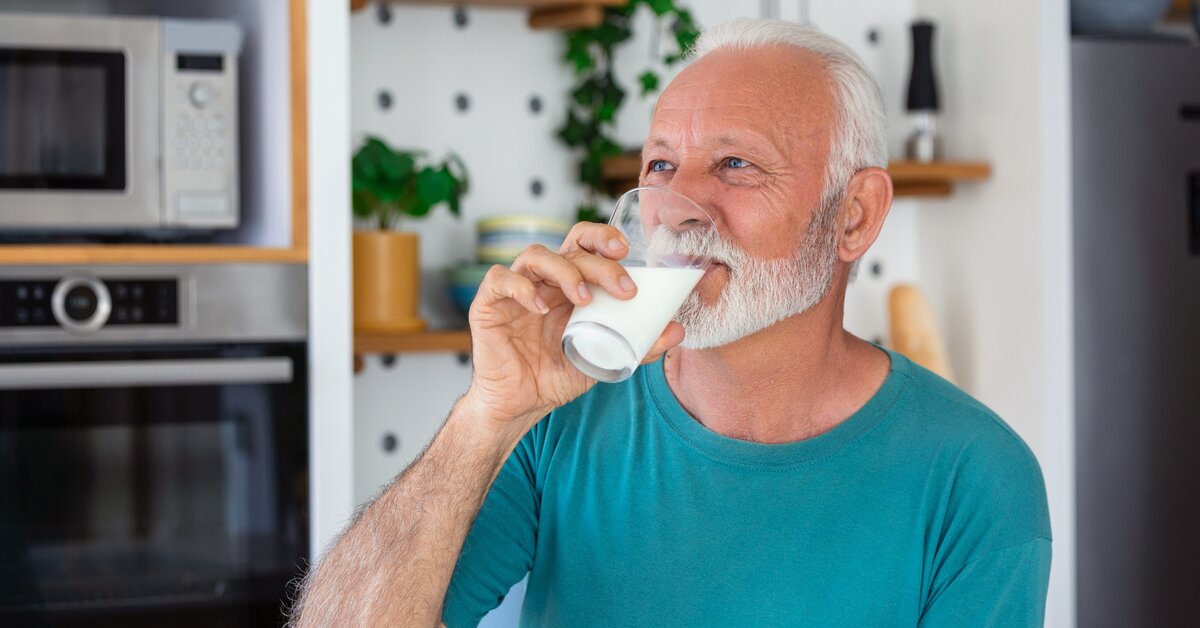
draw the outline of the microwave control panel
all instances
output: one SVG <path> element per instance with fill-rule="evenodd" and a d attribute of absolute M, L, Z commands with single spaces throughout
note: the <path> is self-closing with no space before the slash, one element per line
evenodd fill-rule
<path fill-rule="evenodd" d="M 216 228 L 237 227 L 239 220 L 238 177 L 238 52 L 240 48 L 240 32 L 229 25 L 216 23 L 190 24 L 175 20 L 165 20 L 163 38 L 165 52 L 162 62 L 161 120 L 164 224 L 169 227 Z"/>
<path fill-rule="evenodd" d="M 87 275 L 69 275 L 58 280 L 35 279 L 27 280 L 0 280 L 0 328 L 61 327 L 71 331 L 88 332 L 111 326 L 177 326 L 179 322 L 179 280 L 175 278 L 100 279 Z"/>

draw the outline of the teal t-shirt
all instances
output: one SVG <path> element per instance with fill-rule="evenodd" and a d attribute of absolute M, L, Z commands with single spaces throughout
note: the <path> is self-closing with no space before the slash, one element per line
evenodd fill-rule
<path fill-rule="evenodd" d="M 474 626 L 528 572 L 522 626 L 947 626 L 1041 626 L 1052 550 L 1044 483 L 1036 460 L 1021 439 L 991 411 L 950 384 L 898 354 L 890 353 L 892 367 L 882 387 L 861 410 L 824 435 L 793 443 L 766 445 L 732 439 L 710 431 L 686 413 L 666 384 L 661 361 L 643 367 L 624 383 L 598 386 L 537 424 L 521 441 L 498 476 L 465 543 L 444 603 L 443 619 L 449 627 Z"/>

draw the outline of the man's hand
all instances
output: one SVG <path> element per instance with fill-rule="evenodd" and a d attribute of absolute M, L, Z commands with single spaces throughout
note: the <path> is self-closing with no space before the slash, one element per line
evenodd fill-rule
<path fill-rule="evenodd" d="M 542 416 L 586 392 L 596 382 L 575 369 L 566 359 L 561 348 L 561 336 L 574 307 L 591 303 L 591 291 L 597 286 L 619 299 L 630 299 L 636 294 L 636 285 L 618 261 L 628 253 L 626 240 L 615 227 L 593 223 L 579 223 L 571 230 L 558 254 L 536 244 L 523 251 L 510 268 L 493 267 L 482 283 L 469 315 L 472 336 L 474 373 L 471 387 L 464 401 L 489 412 L 476 413 L 497 418 L 487 429 L 498 429 L 518 439 Z M 672 321 L 645 358 L 650 362 L 682 340 L 683 328 Z"/>

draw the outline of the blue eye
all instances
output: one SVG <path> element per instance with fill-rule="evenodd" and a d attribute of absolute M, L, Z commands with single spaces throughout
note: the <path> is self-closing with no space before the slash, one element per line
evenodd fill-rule
<path fill-rule="evenodd" d="M 728 157 L 725 161 L 727 167 L 737 169 L 743 168 L 749 165 L 749 163 L 743 159 L 736 157 Z"/>
<path fill-rule="evenodd" d="M 654 160 L 650 162 L 649 169 L 652 172 L 662 172 L 670 169 L 670 164 L 662 160 Z"/>

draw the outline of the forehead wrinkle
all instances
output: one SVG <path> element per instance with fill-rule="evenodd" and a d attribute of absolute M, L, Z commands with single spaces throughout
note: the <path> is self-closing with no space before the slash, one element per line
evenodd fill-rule
<path fill-rule="evenodd" d="M 696 143 L 708 133 L 702 125 L 716 126 L 712 133 L 727 134 L 730 127 L 753 133 L 762 138 L 779 154 L 790 160 L 809 161 L 826 152 L 835 131 L 836 105 L 833 86 L 824 62 L 810 53 L 768 48 L 749 51 L 717 51 L 686 68 L 667 87 L 655 108 L 652 124 L 653 133 L 664 127 L 682 143 L 686 137 Z"/>
<path fill-rule="evenodd" d="M 764 150 L 778 156 L 787 154 L 787 147 L 796 143 L 791 133 L 776 125 L 768 125 L 769 129 L 760 129 L 763 121 L 755 116 L 757 111 L 746 106 L 742 112 L 725 112 L 738 107 L 709 107 L 702 111 L 688 106 L 677 109 L 687 114 L 685 121 L 666 116 L 656 117 L 652 124 L 651 133 L 645 144 L 646 149 L 661 149 L 678 152 L 684 148 L 711 150 L 722 148 L 735 148 L 752 151 L 761 154 Z M 721 111 L 721 124 L 714 129 L 710 119 L 698 114 L 710 112 L 716 110 Z"/>

